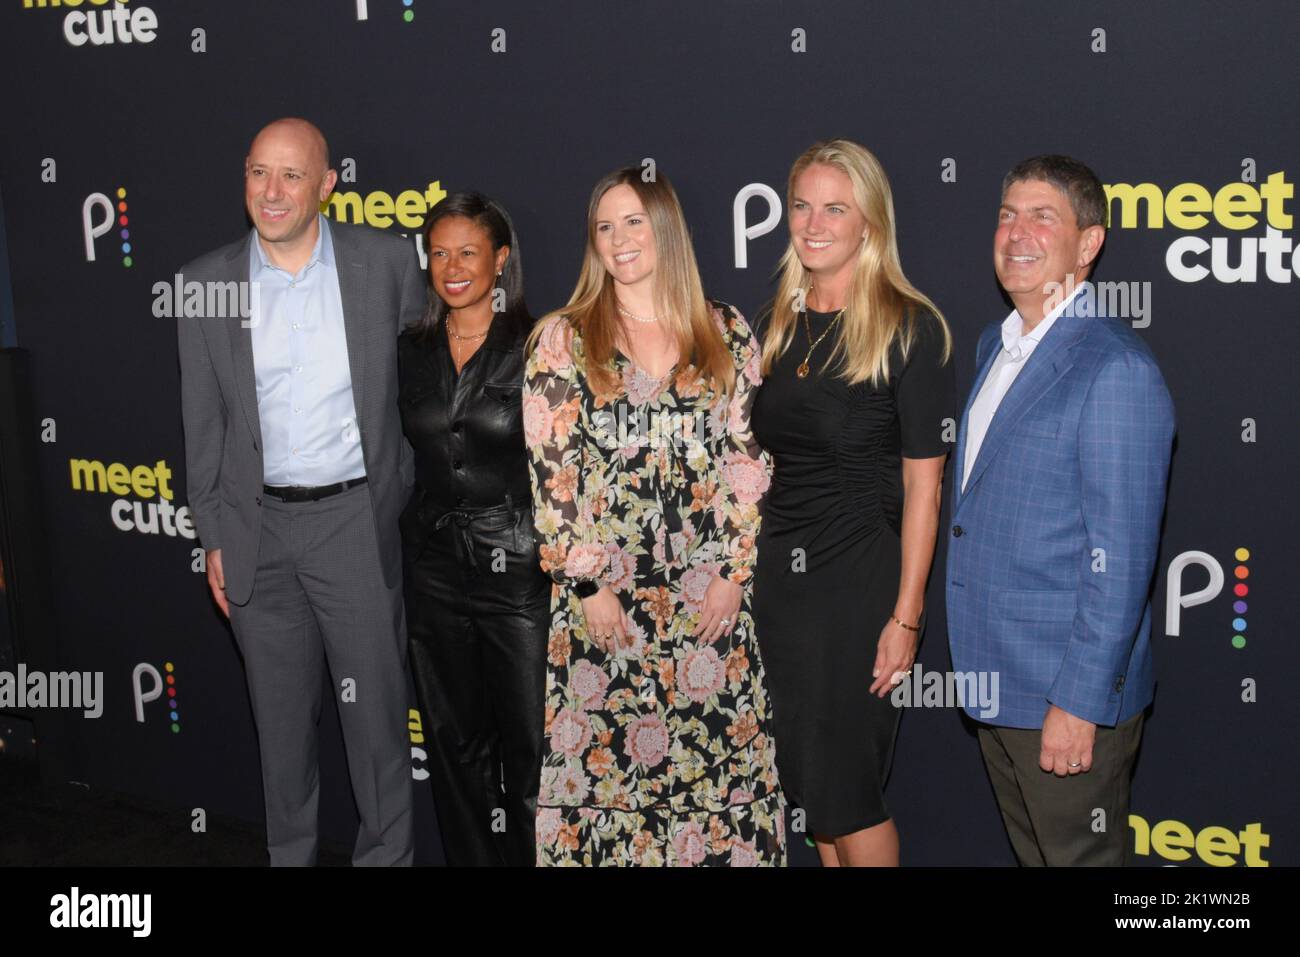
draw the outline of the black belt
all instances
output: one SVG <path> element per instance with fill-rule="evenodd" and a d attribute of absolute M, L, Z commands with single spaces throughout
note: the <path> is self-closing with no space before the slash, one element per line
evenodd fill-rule
<path fill-rule="evenodd" d="M 446 511 L 434 518 L 431 509 L 421 509 L 418 514 L 421 524 L 433 531 L 439 531 L 454 523 L 458 527 L 465 553 L 466 560 L 470 568 L 477 572 L 478 566 L 475 556 L 474 539 L 470 527 L 477 520 L 496 518 L 531 508 L 530 497 L 519 502 L 511 493 L 507 492 L 503 503 L 494 506 L 462 507 Z"/>
<path fill-rule="evenodd" d="M 330 485 L 310 487 L 302 486 L 263 486 L 264 493 L 286 502 L 299 502 L 316 501 L 342 492 L 354 487 L 367 483 L 367 476 L 361 477 Z"/>

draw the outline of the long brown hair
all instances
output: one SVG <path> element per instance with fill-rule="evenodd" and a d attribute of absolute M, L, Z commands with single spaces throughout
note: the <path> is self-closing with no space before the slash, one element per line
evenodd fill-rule
<path fill-rule="evenodd" d="M 596 249 L 596 210 L 605 192 L 624 184 L 633 189 L 648 215 L 655 242 L 654 300 L 656 312 L 675 338 L 679 353 L 679 372 L 704 377 L 714 392 L 729 393 L 735 381 L 735 364 L 710 313 L 682 208 L 671 183 L 660 173 L 647 182 L 640 167 L 624 167 L 602 177 L 593 188 L 588 207 L 586 249 L 579 279 L 567 304 L 547 317 L 561 315 L 582 338 L 589 382 L 595 392 L 610 392 L 614 385 L 614 360 L 622 332 L 613 280 Z M 547 322 L 538 322 L 526 344 L 531 351 Z"/>
<path fill-rule="evenodd" d="M 796 179 L 813 164 L 825 164 L 846 173 L 852 184 L 855 203 L 866 219 L 869 230 L 859 252 L 835 343 L 822 368 L 827 368 L 839 357 L 845 358 L 841 377 L 852 384 L 870 380 L 876 387 L 890 376 L 890 350 L 896 341 L 905 360 L 915 336 L 916 326 L 911 320 L 916 313 L 930 311 L 937 319 L 944 339 L 943 362 L 948 361 L 953 337 L 937 306 L 909 282 L 903 273 L 897 246 L 892 191 L 882 166 L 870 151 L 852 141 L 837 139 L 814 144 L 793 163 L 787 183 L 787 208 L 792 207 Z M 778 267 L 780 279 L 762 349 L 762 371 L 765 376 L 791 342 L 798 318 L 811 285 L 811 274 L 801 265 L 792 236 Z"/>

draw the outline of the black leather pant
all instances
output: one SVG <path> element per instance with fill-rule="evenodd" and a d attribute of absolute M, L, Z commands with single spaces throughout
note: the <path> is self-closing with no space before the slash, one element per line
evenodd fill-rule
<path fill-rule="evenodd" d="M 448 865 L 534 865 L 534 825 L 543 743 L 545 670 L 550 614 L 550 579 L 540 571 L 534 547 L 530 506 L 508 503 L 494 508 L 446 512 L 430 507 L 420 508 L 413 517 L 421 532 L 416 541 L 406 541 L 405 588 L 410 658 L 426 734 L 430 775 L 443 847 Z"/>

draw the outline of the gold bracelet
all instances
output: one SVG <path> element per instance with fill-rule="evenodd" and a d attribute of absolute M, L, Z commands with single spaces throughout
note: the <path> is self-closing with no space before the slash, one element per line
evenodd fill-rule
<path fill-rule="evenodd" d="M 906 630 L 913 632 L 920 632 L 919 624 L 916 626 L 909 625 L 903 622 L 892 613 L 890 619 Z"/>

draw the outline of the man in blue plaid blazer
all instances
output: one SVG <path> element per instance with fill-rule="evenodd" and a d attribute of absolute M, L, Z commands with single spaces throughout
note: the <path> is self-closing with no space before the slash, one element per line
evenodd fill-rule
<path fill-rule="evenodd" d="M 976 379 L 959 428 L 946 591 L 953 670 L 998 675 L 997 714 L 979 723 L 979 741 L 1013 848 L 1022 865 L 1119 865 L 1125 861 L 1130 780 L 1145 711 L 1154 695 L 1149 594 L 1156 560 L 1174 427 L 1173 407 L 1159 368 L 1147 346 L 1124 319 L 1096 316 L 1098 299 L 1087 277 L 1105 239 L 1107 203 L 1102 185 L 1089 168 L 1065 156 L 1039 156 L 1019 164 L 1006 176 L 994 245 L 994 270 L 1016 308 L 1004 322 L 987 327 L 978 343 Z M 968 714 L 979 719 L 976 702 L 964 702 Z"/>

